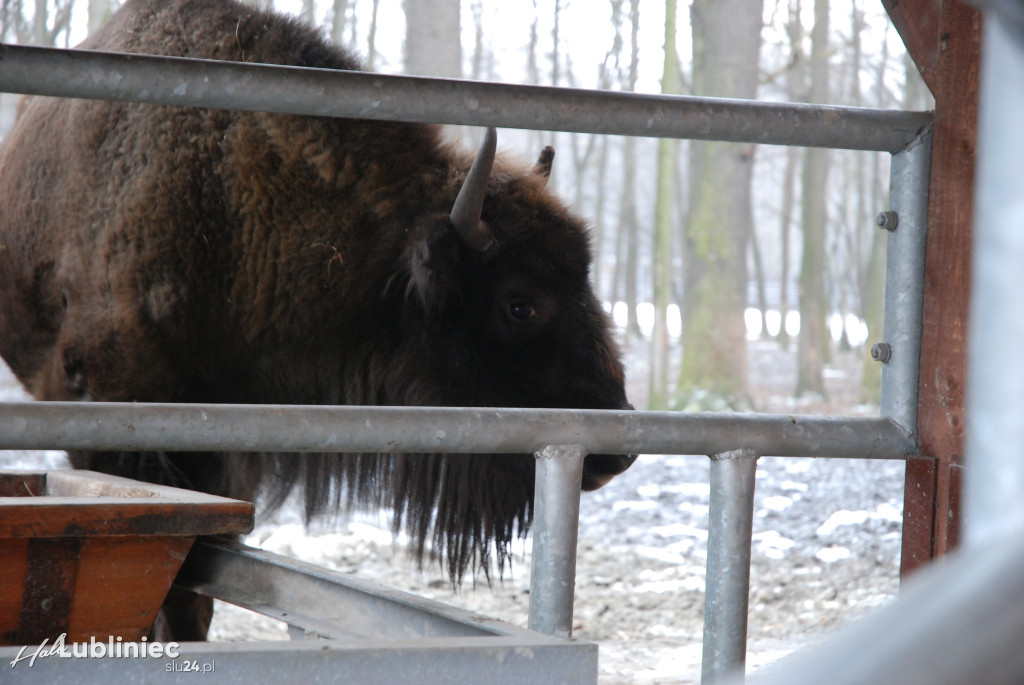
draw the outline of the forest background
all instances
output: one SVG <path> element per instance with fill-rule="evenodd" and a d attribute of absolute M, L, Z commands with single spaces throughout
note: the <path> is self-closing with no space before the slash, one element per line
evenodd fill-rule
<path fill-rule="evenodd" d="M 645 380 L 634 405 L 655 409 L 757 409 L 749 384 L 748 343 L 756 339 L 797 351 L 792 397 L 816 399 L 826 396 L 824 377 L 836 350 L 857 349 L 862 355 L 881 334 L 886 235 L 875 227 L 875 216 L 888 207 L 888 155 L 881 153 L 502 130 L 499 144 L 529 159 L 548 143 L 557 149 L 552 184 L 592 225 L 595 260 L 593 279 L 627 346 L 644 351 Z M 455 0 L 249 0 L 254 4 L 293 13 L 323 27 L 332 40 L 360 52 L 368 68 L 388 72 L 532 84 L 899 109 L 929 109 L 930 97 L 879 2 L 872 0 L 524 0 L 508 3 Z M 1 0 L 0 40 L 71 48 L 117 11 L 119 0 Z M 866 362 L 860 382 L 859 403 L 878 405 L 880 366 Z M 17 95 L 0 95 L 0 134 L 9 130 L 17 107 Z M 472 141 L 479 133 L 459 128 L 451 131 Z"/>

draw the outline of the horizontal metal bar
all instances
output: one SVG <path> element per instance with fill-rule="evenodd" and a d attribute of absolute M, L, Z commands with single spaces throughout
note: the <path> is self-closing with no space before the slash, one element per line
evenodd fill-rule
<path fill-rule="evenodd" d="M 960 685 L 964 683 L 983 683 L 987 685 L 1015 685 L 1024 682 L 1024 651 L 1020 647 L 1024 631 L 1024 573 L 1024 537 L 1017 533 L 951 556 L 914 576 L 902 590 L 897 602 L 851 625 L 833 639 L 804 650 L 749 679 L 750 685 L 864 685 Z"/>
<path fill-rule="evenodd" d="M 840 148 L 894 152 L 910 144 L 933 119 L 930 113 L 789 103 L 657 95 L 508 84 L 289 67 L 9 45 L 0 45 L 0 91 L 31 94 L 326 116 L 642 136 Z"/>
<path fill-rule="evenodd" d="M 534 453 L 548 445 L 581 445 L 590 453 L 716 454 L 746 448 L 765 456 L 799 456 L 902 459 L 917 449 L 894 422 L 884 417 L 848 418 L 792 415 L 616 411 L 600 410 L 268 405 L 200 405 L 121 403 L 25 402 L 0 404 L 0 449 L 25 449 L 320 452 L 381 452 Z"/>
<path fill-rule="evenodd" d="M 529 636 L 538 637 L 534 633 L 460 609 L 368 581 L 230 541 L 201 537 L 194 545 L 175 582 L 179 585 L 200 594 L 217 598 L 329 638 L 380 638 L 399 639 L 459 637 Z"/>
<path fill-rule="evenodd" d="M 424 685 L 479 682 L 500 679 L 501 685 L 535 685 L 540 682 L 561 683 L 597 683 L 597 645 L 593 643 L 497 636 L 479 642 L 456 638 L 414 640 L 340 642 L 327 640 L 280 642 L 214 643 L 183 643 L 178 650 L 178 657 L 118 658 L 60 658 L 55 655 L 37 659 L 30 668 L 28 660 L 9 666 L 18 655 L 21 647 L 0 647 L 0 667 L 5 681 L 24 685 L 108 685 L 112 683 L 144 683 L 176 685 L 193 681 L 208 684 L 253 685 L 259 683 L 319 683 L 334 682 L 372 684 L 414 683 Z"/>

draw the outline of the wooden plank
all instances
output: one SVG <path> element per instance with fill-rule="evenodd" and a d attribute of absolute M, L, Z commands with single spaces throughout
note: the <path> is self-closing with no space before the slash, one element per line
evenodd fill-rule
<path fill-rule="evenodd" d="M 129 641 L 137 641 L 147 634 L 195 538 L 176 536 L 153 536 L 141 539 L 123 538 L 88 538 L 81 551 L 81 563 L 76 580 L 68 630 L 68 641 L 86 641 L 95 634 L 98 639 L 114 636 Z"/>
<path fill-rule="evenodd" d="M 195 538 L 175 536 L 56 538 L 29 540 L 0 540 L 0 644 L 40 644 L 44 638 L 52 641 L 65 632 L 67 642 L 114 638 L 137 641 L 147 634 Z"/>
<path fill-rule="evenodd" d="M 883 0 L 936 99 L 930 190 L 919 394 L 918 426 L 921 454 L 936 460 L 934 471 L 908 464 L 905 506 L 903 575 L 909 573 L 929 559 L 921 557 L 921 550 L 930 545 L 932 557 L 940 556 L 959 544 L 960 475 L 963 453 L 965 366 L 969 299 L 980 44 L 980 18 L 977 11 L 958 0 Z M 920 495 L 931 487 L 935 493 L 929 502 Z"/>
<path fill-rule="evenodd" d="M 900 574 L 903 576 L 934 559 L 934 520 L 937 479 L 937 461 L 929 457 L 911 457 L 907 461 L 903 528 L 902 533 L 903 539 Z"/>
<path fill-rule="evenodd" d="M 894 26 L 901 37 L 911 57 L 929 88 L 934 92 L 942 80 L 939 74 L 940 64 L 940 17 L 944 0 L 881 0 Z"/>
<path fill-rule="evenodd" d="M 210 502 L 237 503 L 238 501 L 197 491 L 150 483 L 93 471 L 77 470 L 57 470 L 46 472 L 46 490 L 48 494 L 60 496 L 79 496 L 100 497 L 105 496 L 126 497 L 161 498 L 177 501 L 203 503 Z"/>
<path fill-rule="evenodd" d="M 1 474 L 0 493 L 15 494 L 0 497 L 0 538 L 74 537 L 100 535 L 181 535 L 185 536 L 248 533 L 253 527 L 253 504 L 181 489 L 159 486 L 87 471 L 54 471 L 49 473 Z"/>
<path fill-rule="evenodd" d="M 23 594 L 26 571 L 28 563 L 28 551 L 29 539 L 0 539 L 0 644 L 15 644 L 17 639 L 18 626 Z"/>
<path fill-rule="evenodd" d="M 83 540 L 75 538 L 59 538 L 55 539 L 34 539 L 29 542 L 25 577 L 16 638 L 16 644 L 40 644 L 45 640 L 53 640 L 63 633 L 67 633 L 70 620 L 73 593 Z"/>
<path fill-rule="evenodd" d="M 39 644 L 45 639 L 53 640 L 65 632 L 67 641 L 88 641 L 90 637 L 138 640 L 145 636 L 197 534 L 239 534 L 253 529 L 253 506 L 249 503 L 84 471 L 0 472 L 0 644 Z"/>
<path fill-rule="evenodd" d="M 27 502 L 10 503 L 0 500 L 0 537 L 23 538 L 50 537 L 77 537 L 99 535 L 177 535 L 188 536 L 222 534 L 243 534 L 252 531 L 253 517 L 251 507 L 240 511 L 237 506 L 218 503 L 203 504 L 132 499 L 100 498 L 40 497 Z"/>

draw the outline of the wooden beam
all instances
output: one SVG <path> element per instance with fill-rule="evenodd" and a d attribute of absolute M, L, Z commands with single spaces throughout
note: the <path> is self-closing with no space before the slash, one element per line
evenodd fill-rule
<path fill-rule="evenodd" d="M 943 0 L 882 0 L 882 3 L 925 82 L 934 93 L 935 89 L 933 83 L 938 81 L 940 46 L 940 17 Z"/>
<path fill-rule="evenodd" d="M 969 298 L 980 43 L 980 14 L 959 0 L 882 0 L 936 100 L 930 188 L 918 417 L 921 455 L 934 461 L 931 466 L 919 460 L 908 462 L 904 513 L 903 576 L 922 564 L 955 548 L 960 540 L 960 488 L 963 450 L 965 366 Z"/>

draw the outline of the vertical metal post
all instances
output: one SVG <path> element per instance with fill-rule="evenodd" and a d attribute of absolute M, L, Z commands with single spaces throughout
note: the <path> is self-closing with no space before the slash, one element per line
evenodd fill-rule
<path fill-rule="evenodd" d="M 580 445 L 548 446 L 536 454 L 536 486 L 535 493 L 530 598 L 528 625 L 529 629 L 561 637 L 571 637 L 575 581 L 579 515 L 583 462 L 587 451 Z"/>
<path fill-rule="evenodd" d="M 1019 3 L 990 1 L 978 4 L 987 9 L 983 20 L 974 242 L 968 354 L 968 381 L 966 411 L 965 543 L 970 547 L 1012 535 L 1017 537 L 1024 528 L 1024 321 L 1024 130 L 1019 119 L 1024 109 L 1024 14 Z"/>
<path fill-rule="evenodd" d="M 884 335 L 892 357 L 884 362 L 882 377 L 881 414 L 897 422 L 916 444 L 917 436 L 918 387 L 921 341 L 926 232 L 930 173 L 932 128 L 928 130 L 910 145 L 892 156 L 890 178 L 890 200 L 897 224 L 888 237 L 884 310 Z"/>
<path fill-rule="evenodd" d="M 705 609 L 703 644 L 702 683 L 708 685 L 729 676 L 742 676 L 745 665 L 753 509 L 757 456 L 752 450 L 737 450 L 711 456 L 709 525 L 707 549 Z"/>

